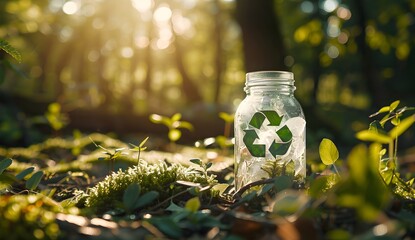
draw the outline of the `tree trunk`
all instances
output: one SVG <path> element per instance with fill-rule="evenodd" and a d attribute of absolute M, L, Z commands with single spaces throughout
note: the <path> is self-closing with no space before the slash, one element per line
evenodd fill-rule
<path fill-rule="evenodd" d="M 248 0 L 236 0 L 236 18 L 242 30 L 243 48 L 245 56 L 245 67 L 247 72 L 265 70 L 287 70 L 287 68 L 284 64 L 285 50 L 283 39 L 276 11 L 275 12 L 274 0 L 260 0 L 256 1 Z"/>
<path fill-rule="evenodd" d="M 219 103 L 220 93 L 222 82 L 222 74 L 224 66 L 224 61 L 222 61 L 222 49 L 221 45 L 222 41 L 222 33 L 221 35 L 222 27 L 220 3 L 220 1 L 219 0 L 215 0 L 214 3 L 215 8 L 216 12 L 214 19 L 215 27 L 214 26 L 215 36 L 215 40 L 216 48 L 215 59 L 216 73 L 214 91 L 214 103 Z"/>
<path fill-rule="evenodd" d="M 382 88 L 381 84 L 377 84 L 377 80 L 375 69 L 373 63 L 372 51 L 366 42 L 366 31 L 367 22 L 364 4 L 364 2 L 360 0 L 355 0 L 354 3 L 356 8 L 358 25 L 360 28 L 360 35 L 356 36 L 356 41 L 361 57 L 362 74 L 366 83 L 367 88 L 372 100 L 375 107 L 380 107 L 385 98 Z"/>
<path fill-rule="evenodd" d="M 180 73 L 182 77 L 182 90 L 187 100 L 187 103 L 196 102 L 202 102 L 203 100 L 199 90 L 188 74 L 185 68 L 185 66 L 183 60 L 184 56 L 183 55 L 183 51 L 178 41 L 178 37 L 173 30 L 174 36 L 174 45 L 176 50 L 174 54 L 174 55 L 178 70 Z"/>

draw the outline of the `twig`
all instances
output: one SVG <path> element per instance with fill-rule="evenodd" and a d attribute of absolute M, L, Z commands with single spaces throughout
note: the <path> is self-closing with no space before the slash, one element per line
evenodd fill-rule
<path fill-rule="evenodd" d="M 247 190 L 255 186 L 264 185 L 264 184 L 273 183 L 275 180 L 275 178 L 270 178 L 272 179 L 264 179 L 253 182 L 250 183 L 244 186 L 237 191 L 235 193 L 233 196 L 235 199 L 240 199 L 243 193 Z"/>

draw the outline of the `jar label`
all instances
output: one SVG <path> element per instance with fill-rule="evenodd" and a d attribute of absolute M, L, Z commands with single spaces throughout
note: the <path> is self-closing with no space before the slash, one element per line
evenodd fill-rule
<path fill-rule="evenodd" d="M 264 123 L 266 119 L 270 122 L 266 127 L 279 127 L 284 116 L 280 116 L 276 111 L 270 110 L 263 110 L 255 113 L 250 120 L 249 125 L 252 129 L 244 129 L 245 134 L 243 138 L 243 141 L 251 155 L 255 157 L 266 157 L 266 149 L 275 158 L 282 155 L 286 154 L 290 146 L 292 141 L 293 135 L 290 129 L 285 125 L 272 132 L 267 136 L 262 134 L 260 129 L 264 127 Z M 253 144 L 257 138 L 262 142 L 267 144 Z M 269 133 L 269 129 L 265 131 Z"/>

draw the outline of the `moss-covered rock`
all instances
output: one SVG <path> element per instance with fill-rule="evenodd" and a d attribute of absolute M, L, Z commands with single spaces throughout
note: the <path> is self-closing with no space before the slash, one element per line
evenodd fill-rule
<path fill-rule="evenodd" d="M 119 170 L 119 171 L 107 176 L 104 180 L 98 183 L 93 187 L 89 188 L 85 191 L 81 191 L 78 195 L 78 203 L 83 204 L 87 207 L 97 208 L 98 211 L 109 209 L 115 206 L 117 201 L 121 201 L 125 190 L 131 183 L 138 183 L 141 187 L 141 193 L 143 194 L 150 191 L 157 191 L 159 194 L 159 202 L 181 191 L 185 190 L 186 186 L 176 184 L 177 181 L 184 181 L 198 183 L 202 186 L 210 185 L 216 182 L 214 175 L 208 175 L 192 167 L 186 167 L 179 164 L 169 164 L 163 161 L 155 164 L 150 164 L 144 161 L 141 161 L 137 166 L 131 167 L 124 171 Z"/>

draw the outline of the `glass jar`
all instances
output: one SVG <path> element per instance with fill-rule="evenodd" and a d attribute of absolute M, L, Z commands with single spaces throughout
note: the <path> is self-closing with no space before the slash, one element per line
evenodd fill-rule
<path fill-rule="evenodd" d="M 252 182 L 264 179 L 273 178 L 282 175 L 293 175 L 295 180 L 303 181 L 306 174 L 305 145 L 305 139 L 306 133 L 305 129 L 306 123 L 303 111 L 299 103 L 296 99 L 293 94 L 295 90 L 293 73 L 281 71 L 263 71 L 247 73 L 245 87 L 246 97 L 239 105 L 235 115 L 235 186 L 236 190 Z"/>

